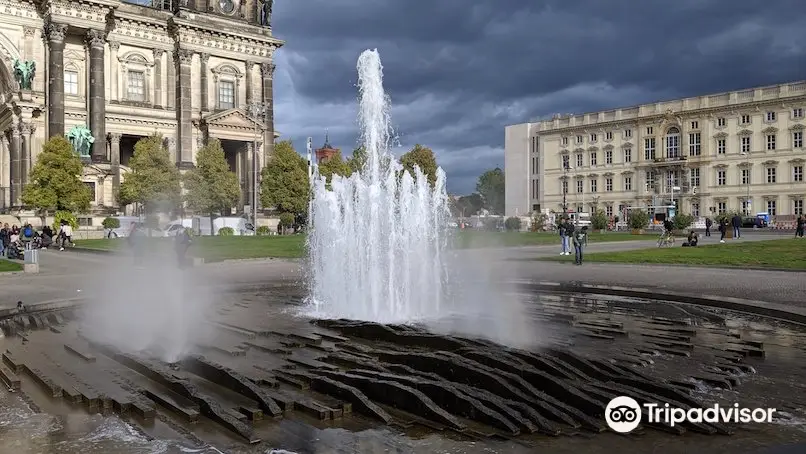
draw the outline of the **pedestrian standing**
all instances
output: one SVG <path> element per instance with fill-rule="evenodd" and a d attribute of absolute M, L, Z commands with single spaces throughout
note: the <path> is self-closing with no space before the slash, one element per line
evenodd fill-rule
<path fill-rule="evenodd" d="M 561 246 L 562 250 L 560 255 L 570 255 L 569 238 L 569 232 L 567 232 L 567 218 L 562 218 L 558 224 L 558 229 L 561 240 Z"/>
<path fill-rule="evenodd" d="M 711 232 L 710 232 L 712 225 L 712 221 L 710 218 L 706 218 L 705 221 L 705 235 L 706 237 L 710 237 L 711 236 Z"/>
<path fill-rule="evenodd" d="M 804 215 L 799 215 L 796 222 L 796 231 L 795 236 L 801 239 L 804 235 L 804 227 L 806 223 L 806 221 L 803 216 Z"/>
<path fill-rule="evenodd" d="M 741 228 L 742 222 L 742 218 L 739 214 L 735 214 L 737 215 L 734 215 L 731 221 L 733 229 L 733 235 L 734 239 L 737 239 L 741 237 L 740 226 Z"/>
<path fill-rule="evenodd" d="M 175 236 L 175 250 L 179 269 L 184 269 L 186 265 L 186 254 L 192 242 L 188 229 L 184 229 Z"/>
<path fill-rule="evenodd" d="M 725 239 L 726 233 L 728 227 L 727 222 L 727 220 L 723 220 L 719 221 L 719 227 L 718 227 L 720 234 L 720 243 L 725 243 Z"/>
<path fill-rule="evenodd" d="M 587 231 L 588 227 L 584 225 L 580 230 L 576 230 L 573 236 L 573 240 L 575 251 L 575 264 L 580 266 L 583 262 L 583 254 L 584 248 L 587 244 Z"/>

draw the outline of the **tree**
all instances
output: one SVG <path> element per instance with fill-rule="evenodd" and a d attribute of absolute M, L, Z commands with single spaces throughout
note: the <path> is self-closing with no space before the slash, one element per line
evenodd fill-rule
<path fill-rule="evenodd" d="M 481 196 L 477 193 L 475 193 L 468 195 L 459 197 L 453 205 L 453 211 L 455 216 L 460 217 L 465 217 L 477 214 L 483 207 L 483 201 Z"/>
<path fill-rule="evenodd" d="M 476 190 L 482 198 L 483 202 L 482 206 L 494 214 L 503 214 L 505 207 L 505 178 L 503 170 L 499 168 L 487 171 L 480 176 L 476 186 Z"/>
<path fill-rule="evenodd" d="M 353 150 L 352 155 L 346 161 L 350 169 L 350 174 L 362 171 L 364 166 L 368 159 L 368 155 L 365 148 L 361 146 Z"/>
<path fill-rule="evenodd" d="M 437 163 L 433 151 L 429 148 L 416 144 L 410 151 L 402 155 L 400 159 L 400 163 L 406 171 L 408 171 L 415 178 L 414 168 L 419 167 L 420 171 L 424 173 L 432 187 L 436 184 Z"/>
<path fill-rule="evenodd" d="M 171 159 L 168 151 L 163 144 L 161 135 L 156 134 L 142 139 L 135 144 L 133 156 L 129 163 L 131 171 L 125 175 L 125 180 L 121 183 L 119 198 L 122 204 L 137 203 L 141 204 L 146 214 L 152 214 L 161 211 L 174 211 L 181 205 L 181 192 L 180 173 Z"/>
<path fill-rule="evenodd" d="M 30 183 L 25 187 L 21 196 L 23 204 L 35 208 L 40 214 L 44 220 L 48 213 L 57 211 L 84 212 L 89 209 L 92 195 L 88 187 L 81 181 L 80 176 L 83 171 L 83 164 L 68 140 L 60 136 L 54 136 L 44 144 L 35 165 L 30 173 Z"/>
<path fill-rule="evenodd" d="M 211 231 L 214 231 L 213 222 L 214 216 L 230 208 L 237 203 L 240 196 L 240 186 L 237 176 L 230 169 L 219 140 L 213 138 L 205 146 L 198 150 L 195 168 L 187 172 L 184 176 L 186 194 L 185 199 L 188 207 L 195 212 L 208 214 L 210 218 Z"/>
<path fill-rule="evenodd" d="M 353 172 L 348 161 L 345 161 L 342 157 L 340 152 L 337 152 L 327 160 L 318 165 L 319 175 L 325 177 L 328 184 L 331 182 L 333 174 L 345 177 L 350 176 Z"/>
<path fill-rule="evenodd" d="M 291 141 L 286 140 L 276 144 L 273 153 L 266 166 L 261 173 L 261 201 L 264 207 L 273 206 L 281 213 L 289 213 L 297 215 L 307 210 L 310 191 L 306 160 L 295 151 Z"/>

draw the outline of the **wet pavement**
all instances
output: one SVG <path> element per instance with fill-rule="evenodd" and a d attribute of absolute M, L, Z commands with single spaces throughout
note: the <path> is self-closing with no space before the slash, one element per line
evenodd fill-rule
<path fill-rule="evenodd" d="M 806 394 L 802 380 L 806 355 L 806 328 L 717 310 L 635 299 L 585 295 L 523 294 L 530 320 L 540 342 L 528 349 L 512 349 L 470 336 L 437 335 L 420 328 L 340 321 L 312 321 L 296 315 L 302 304 L 302 290 L 292 285 L 268 285 L 216 293 L 215 303 L 202 307 L 204 322 L 184 334 L 188 339 L 180 359 L 170 349 L 173 333 L 161 332 L 140 353 L 125 352 L 126 342 L 98 343 L 89 325 L 91 306 L 37 314 L 3 322 L 1 374 L 10 379 L 12 392 L 0 391 L 0 453 L 126 453 L 191 452 L 264 453 L 279 448 L 298 453 L 440 452 L 444 453 L 609 452 L 756 452 L 761 448 L 806 441 Z M 646 423 L 626 437 L 605 430 L 604 406 L 612 396 L 631 393 L 639 399 L 693 406 L 715 403 L 778 408 L 779 418 L 772 424 L 718 424 L 683 427 L 683 432 Z"/>

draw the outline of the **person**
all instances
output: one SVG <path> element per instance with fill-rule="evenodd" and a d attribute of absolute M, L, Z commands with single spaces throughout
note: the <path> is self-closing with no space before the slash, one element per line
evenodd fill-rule
<path fill-rule="evenodd" d="M 177 259 L 179 269 L 184 269 L 186 264 L 186 254 L 189 248 L 192 243 L 191 237 L 187 229 L 182 229 L 175 237 L 175 248 Z"/>
<path fill-rule="evenodd" d="M 663 221 L 664 230 L 664 234 L 671 235 L 674 228 L 674 223 L 668 218 Z"/>
<path fill-rule="evenodd" d="M 799 215 L 796 222 L 796 231 L 795 236 L 801 238 L 804 236 L 804 227 L 806 223 L 806 221 L 803 216 L 804 215 Z"/>
<path fill-rule="evenodd" d="M 741 237 L 740 227 L 742 226 L 742 217 L 738 214 L 737 214 L 732 217 L 731 222 L 733 229 L 733 235 L 734 239 L 737 239 Z"/>
<path fill-rule="evenodd" d="M 0 255 L 5 255 L 5 251 L 8 246 L 10 242 L 10 229 L 7 223 L 0 229 Z"/>
<path fill-rule="evenodd" d="M 569 242 L 570 238 L 566 229 L 567 217 L 560 220 L 558 225 L 558 229 L 561 240 L 561 244 L 562 250 L 560 255 L 570 255 L 570 246 Z"/>
<path fill-rule="evenodd" d="M 72 227 L 66 220 L 62 220 L 60 229 L 59 233 L 59 237 L 61 241 L 60 246 L 60 251 L 63 251 L 66 244 L 69 242 L 71 246 L 74 246 L 72 239 L 73 232 Z"/>
<path fill-rule="evenodd" d="M 691 230 L 687 237 L 687 241 L 682 244 L 683 247 L 696 247 L 698 243 L 698 234 L 693 230 Z"/>
<path fill-rule="evenodd" d="M 718 229 L 720 233 L 720 243 L 725 243 L 725 239 L 727 228 L 728 228 L 727 219 L 726 219 L 719 221 L 719 225 Z"/>
<path fill-rule="evenodd" d="M 575 251 L 575 265 L 581 265 L 583 261 L 583 252 L 584 248 L 587 244 L 587 233 L 588 227 L 584 226 L 579 230 L 575 230 L 573 234 L 573 240 Z"/>
<path fill-rule="evenodd" d="M 711 236 L 711 232 L 710 231 L 713 223 L 711 219 L 710 218 L 706 218 L 705 221 L 705 235 L 706 237 L 710 237 Z"/>

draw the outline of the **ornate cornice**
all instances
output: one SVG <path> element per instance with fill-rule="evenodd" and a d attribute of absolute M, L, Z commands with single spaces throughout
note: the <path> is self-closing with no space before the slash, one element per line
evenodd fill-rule
<path fill-rule="evenodd" d="M 633 144 L 629 142 L 628 142 L 621 144 L 621 148 L 632 148 L 633 146 Z"/>
<path fill-rule="evenodd" d="M 743 129 L 736 134 L 739 136 L 750 136 L 754 133 L 753 132 L 747 129 Z"/>
<path fill-rule="evenodd" d="M 573 150 L 576 153 L 583 153 L 586 151 L 583 148 L 579 147 L 578 147 Z"/>
<path fill-rule="evenodd" d="M 603 147 L 604 150 L 613 150 L 614 148 L 615 147 L 611 144 L 608 144 Z"/>
<path fill-rule="evenodd" d="M 778 132 L 778 130 L 776 127 L 770 126 L 761 131 L 762 133 L 769 134 L 773 134 Z"/>
<path fill-rule="evenodd" d="M 724 139 L 728 137 L 729 135 L 725 132 L 720 132 L 712 136 L 716 139 Z"/>
<path fill-rule="evenodd" d="M 779 162 L 775 160 L 768 160 L 763 162 L 762 161 L 762 165 L 767 166 L 776 166 Z"/>
<path fill-rule="evenodd" d="M 799 123 L 791 126 L 789 129 L 793 131 L 800 131 L 804 129 L 806 129 L 803 124 L 799 124 Z"/>
<path fill-rule="evenodd" d="M 592 152 L 596 152 L 600 149 L 596 146 L 590 146 L 588 149 L 588 151 Z"/>

